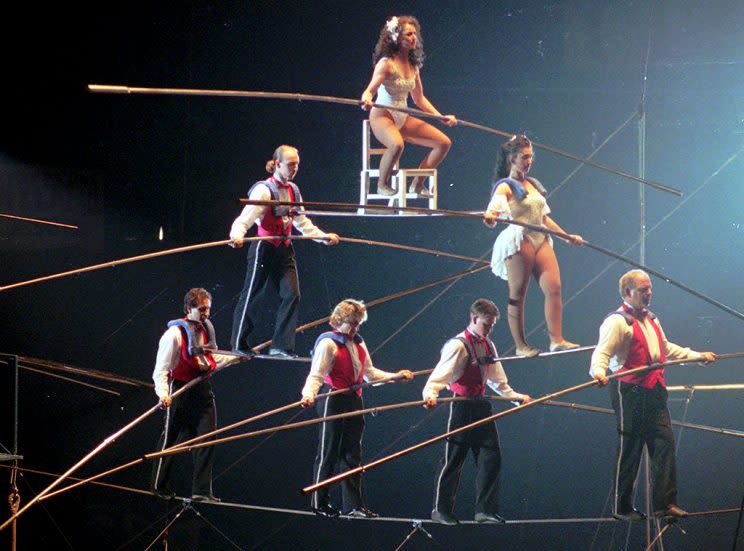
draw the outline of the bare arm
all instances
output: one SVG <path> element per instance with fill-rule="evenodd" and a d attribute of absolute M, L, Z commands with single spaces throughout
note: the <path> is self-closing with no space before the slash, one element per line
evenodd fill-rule
<path fill-rule="evenodd" d="M 516 392 L 512 388 L 508 383 L 507 377 L 500 362 L 496 362 L 487 366 L 486 371 L 487 385 L 495 392 L 501 396 L 525 403 L 529 403 L 532 399 L 529 395 Z"/>
<path fill-rule="evenodd" d="M 579 245 L 583 243 L 583 239 L 580 235 L 576 234 L 569 234 L 564 230 L 549 216 L 546 214 L 543 218 L 543 223 L 545 227 L 551 230 L 569 235 L 571 239 L 566 241 L 572 244 L 577 244 Z"/>
<path fill-rule="evenodd" d="M 311 237 L 328 238 L 319 241 L 326 245 L 335 245 L 339 243 L 339 236 L 334 233 L 327 233 L 319 228 L 307 217 L 301 213 L 293 217 L 292 222 L 295 228 L 303 234 Z"/>
<path fill-rule="evenodd" d="M 389 64 L 391 62 L 387 59 L 380 59 L 375 66 L 371 80 L 361 96 L 361 101 L 363 102 L 362 109 L 368 110 L 372 107 L 373 99 L 376 94 L 379 87 L 382 83 L 390 74 L 392 70 Z"/>
<path fill-rule="evenodd" d="M 415 87 L 411 92 L 411 96 L 415 104 L 423 111 L 439 116 L 446 117 L 447 120 L 443 121 L 449 126 L 457 125 L 457 118 L 453 115 L 442 115 L 431 103 L 426 97 L 423 92 L 423 87 L 420 74 L 417 70 L 416 75 Z"/>

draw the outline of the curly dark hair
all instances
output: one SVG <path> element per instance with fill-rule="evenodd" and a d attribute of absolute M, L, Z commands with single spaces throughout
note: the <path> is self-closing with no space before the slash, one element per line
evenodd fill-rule
<path fill-rule="evenodd" d="M 413 50 L 409 51 L 409 61 L 415 68 L 422 68 L 425 56 L 423 50 L 423 40 L 419 21 L 415 17 L 408 15 L 397 16 L 399 22 L 394 32 L 401 33 L 405 24 L 410 24 L 414 26 L 417 34 L 417 39 L 416 46 Z M 373 67 L 382 57 L 389 57 L 399 51 L 399 46 L 397 42 L 393 41 L 391 34 L 388 30 L 387 23 L 381 29 L 379 38 L 374 50 L 372 57 L 373 61 Z"/>
<path fill-rule="evenodd" d="M 499 180 L 508 177 L 510 173 L 510 166 L 509 157 L 523 148 L 527 147 L 531 147 L 532 143 L 526 135 L 521 134 L 515 136 L 510 140 L 506 142 L 500 147 L 494 172 L 494 176 L 495 180 Z"/>

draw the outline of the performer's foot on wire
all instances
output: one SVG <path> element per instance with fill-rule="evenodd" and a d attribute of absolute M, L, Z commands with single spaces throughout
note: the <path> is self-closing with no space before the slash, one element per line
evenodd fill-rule
<path fill-rule="evenodd" d="M 515 350 L 516 355 L 521 356 L 527 358 L 531 358 L 538 355 L 541 351 L 537 348 L 528 345 L 524 348 L 517 347 Z"/>
<path fill-rule="evenodd" d="M 212 502 L 219 503 L 223 500 L 212 494 L 193 494 L 191 499 L 195 502 Z"/>
<path fill-rule="evenodd" d="M 551 353 L 552 352 L 562 351 L 575 349 L 580 347 L 580 345 L 566 340 L 563 340 L 558 342 L 551 342 L 549 349 Z"/>
<path fill-rule="evenodd" d="M 151 490 L 154 495 L 159 498 L 165 500 L 171 500 L 175 498 L 176 494 L 172 490 L 152 488 Z"/>
<path fill-rule="evenodd" d="M 377 187 L 377 194 L 387 196 L 392 196 L 396 195 L 396 190 L 391 187 L 387 186 L 388 185 L 379 184 Z"/>
<path fill-rule="evenodd" d="M 236 347 L 232 351 L 232 352 L 245 356 L 249 359 L 254 357 L 257 353 L 251 348 L 245 349 L 241 349 Z"/>
<path fill-rule="evenodd" d="M 432 510 L 431 517 L 432 520 L 441 524 L 452 526 L 459 524 L 459 520 L 452 514 L 440 511 L 435 509 L 436 510 Z"/>
<path fill-rule="evenodd" d="M 376 518 L 380 516 L 378 514 L 371 511 L 364 506 L 360 506 L 349 511 L 343 512 L 342 511 L 342 515 L 353 518 Z"/>
<path fill-rule="evenodd" d="M 335 518 L 339 516 L 339 511 L 334 508 L 329 504 L 324 504 L 318 507 L 311 507 L 311 509 L 316 515 L 325 517 L 330 518 Z"/>
<path fill-rule="evenodd" d="M 654 511 L 654 516 L 658 518 L 676 519 L 681 518 L 688 516 L 688 512 L 684 510 L 675 504 L 669 504 L 665 510 Z"/>
<path fill-rule="evenodd" d="M 507 520 L 497 514 L 492 514 L 480 512 L 475 514 L 474 520 L 478 523 L 501 524 L 505 524 Z"/>
<path fill-rule="evenodd" d="M 643 521 L 647 518 L 645 514 L 638 510 L 634 508 L 628 512 L 620 513 L 615 513 L 612 515 L 615 519 L 624 521 L 633 522 Z"/>
<path fill-rule="evenodd" d="M 288 350 L 281 349 L 275 348 L 270 348 L 269 353 L 270 356 L 276 356 L 286 358 L 296 358 L 299 356 L 295 352 Z"/>

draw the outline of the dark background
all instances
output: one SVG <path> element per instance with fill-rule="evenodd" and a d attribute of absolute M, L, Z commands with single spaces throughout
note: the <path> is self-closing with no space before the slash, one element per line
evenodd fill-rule
<path fill-rule="evenodd" d="M 685 191 L 683 199 L 648 188 L 646 265 L 742 311 L 742 134 L 744 130 L 743 9 L 740 2 L 433 2 L 189 2 L 83 9 L 68 7 L 10 10 L 5 19 L 0 212 L 80 224 L 78 232 L 0 218 L 0 285 L 179 245 L 225 239 L 242 197 L 280 143 L 298 146 L 303 162 L 297 179 L 307 200 L 357 202 L 363 113 L 351 106 L 273 100 L 89 94 L 86 84 L 304 92 L 357 99 L 371 75 L 370 55 L 383 22 L 392 14 L 414 13 L 421 21 L 427 58 L 422 74 L 426 95 L 442 111 L 586 156 L 639 110 L 646 62 L 646 177 Z M 223 247 L 145 261 L 0 293 L 1 350 L 148 380 L 165 322 L 179 315 L 185 290 L 200 285 L 214 293 L 213 317 L 220 345 L 228 347 L 232 311 L 245 271 L 244 252 Z M 499 422 L 503 451 L 501 514 L 510 519 L 607 516 L 616 438 L 612 416 L 538 407 Z M 102 440 L 155 403 L 154 393 L 107 384 L 123 393 L 117 397 L 24 371 L 20 387 L 20 445 L 24 467 L 61 473 Z M 179 508 L 146 496 L 88 485 L 42 503 L 18 519 L 18 542 L 21 549 L 144 549 Z M 187 511 L 171 530 L 171 548 L 231 549 L 394 549 L 411 529 L 407 524 L 328 521 L 312 517 L 202 506 L 203 521 Z M 346 244 L 331 248 L 305 241 L 296 245 L 303 295 L 302 322 L 325 316 L 337 301 L 348 296 L 369 300 L 463 270 L 468 263 L 405 252 Z M 374 355 L 376 365 L 387 370 L 433 368 L 442 342 L 465 327 L 469 303 L 484 295 L 506 310 L 506 284 L 486 271 L 460 281 L 440 298 L 438 287 L 372 309 L 363 333 L 372 350 L 428 304 L 428 308 Z M 557 189 L 577 163 L 540 150 L 532 173 L 548 187 L 554 217 L 566 230 L 638 260 L 639 218 L 638 184 L 586 166 Z M 316 443 L 315 428 L 218 447 L 214 491 L 226 501 L 295 509 L 308 507 L 298 490 L 310 481 Z M 450 549 L 613 549 L 646 547 L 642 526 L 585 523 L 451 528 L 427 525 L 437 542 Z M 744 485 L 741 440 L 687 429 L 678 443 L 679 504 L 693 511 L 739 506 Z M 594 251 L 557 244 L 563 282 L 565 334 L 569 339 L 592 345 L 604 314 L 617 305 L 616 281 L 629 268 Z M 488 252 L 496 234 L 475 220 L 315 218 L 320 227 L 340 235 L 408 244 L 478 256 Z M 214 380 L 221 425 L 297 400 L 308 365 L 256 361 L 226 370 Z M 741 349 L 741 320 L 655 278 L 654 307 L 672 341 L 698 349 L 731 352 Z M 386 516 L 428 518 L 441 445 L 434 445 L 365 474 L 366 504 Z M 500 137 L 459 126 L 446 131 L 455 144 L 439 171 L 441 208 L 484 209 Z M 446 423 L 442 407 L 432 414 L 413 408 L 366 419 L 365 462 L 439 434 Z M 512 387 L 537 396 L 585 381 L 589 356 L 506 364 Z M 673 418 L 739 430 L 744 409 L 741 392 L 697 392 L 688 403 L 676 392 L 670 405 Z M 736 514 L 692 518 L 664 535 L 671 549 L 730 549 L 734 537 Z M 128 433 L 79 472 L 94 474 L 154 449 L 162 421 L 157 414 Z M 595 158 L 601 163 L 638 173 L 638 117 L 624 126 Z M 740 383 L 741 362 L 734 359 L 705 370 L 695 365 L 667 370 L 669 384 Z M 366 392 L 367 406 L 418 399 L 424 380 Z M 547 347 L 540 290 L 534 284 L 528 296 L 527 319 L 533 345 Z M 467 464 L 459 493 L 457 514 L 465 520 L 473 515 L 473 465 Z M 146 489 L 149 464 L 111 477 L 112 482 Z M 19 482 L 24 504 L 53 479 L 26 473 Z M 567 399 L 608 407 L 606 391 L 586 390 Z M 492 335 L 501 352 L 512 345 L 503 321 Z M 320 328 L 299 336 L 298 349 L 307 354 Z M 437 545 L 416 534 L 406 549 L 437 549 Z M 410 145 L 403 163 L 415 166 L 424 152 Z M 271 337 L 271 304 L 256 341 Z"/>

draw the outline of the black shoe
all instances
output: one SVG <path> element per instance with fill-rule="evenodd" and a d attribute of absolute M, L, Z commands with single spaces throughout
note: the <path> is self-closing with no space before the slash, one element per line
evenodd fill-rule
<path fill-rule="evenodd" d="M 459 523 L 458 519 L 452 514 L 447 513 L 439 511 L 435 509 L 431 514 L 431 519 L 436 522 L 446 525 L 451 526 L 458 525 Z"/>
<path fill-rule="evenodd" d="M 485 513 L 480 512 L 475 514 L 474 520 L 478 523 L 499 524 L 505 524 L 507 520 L 497 514 L 493 514 Z"/>
<path fill-rule="evenodd" d="M 654 516 L 658 518 L 669 518 L 673 519 L 682 518 L 688 516 L 688 512 L 682 509 L 675 504 L 669 504 L 665 510 L 657 511 L 654 512 Z"/>
<path fill-rule="evenodd" d="M 359 507 L 342 513 L 342 515 L 353 518 L 375 518 L 379 517 L 379 515 L 362 506 Z"/>
<path fill-rule="evenodd" d="M 220 503 L 221 499 L 216 496 L 212 494 L 205 495 L 201 494 L 193 494 L 191 499 L 195 502 L 211 502 Z"/>
<path fill-rule="evenodd" d="M 325 504 L 318 507 L 311 507 L 311 509 L 316 515 L 325 517 L 330 518 L 335 518 L 339 516 L 339 511 L 335 509 L 329 504 Z"/>
<path fill-rule="evenodd" d="M 612 515 L 615 519 L 624 521 L 633 522 L 643 521 L 647 518 L 645 514 L 640 511 L 636 509 L 632 509 L 628 512 L 624 513 L 615 513 Z"/>
<path fill-rule="evenodd" d="M 151 489 L 152 493 L 157 497 L 164 500 L 170 500 L 174 499 L 176 494 L 172 490 L 160 489 Z"/>
<path fill-rule="evenodd" d="M 268 351 L 270 356 L 276 356 L 284 358 L 296 358 L 299 356 L 292 351 L 282 349 L 272 348 Z"/>

